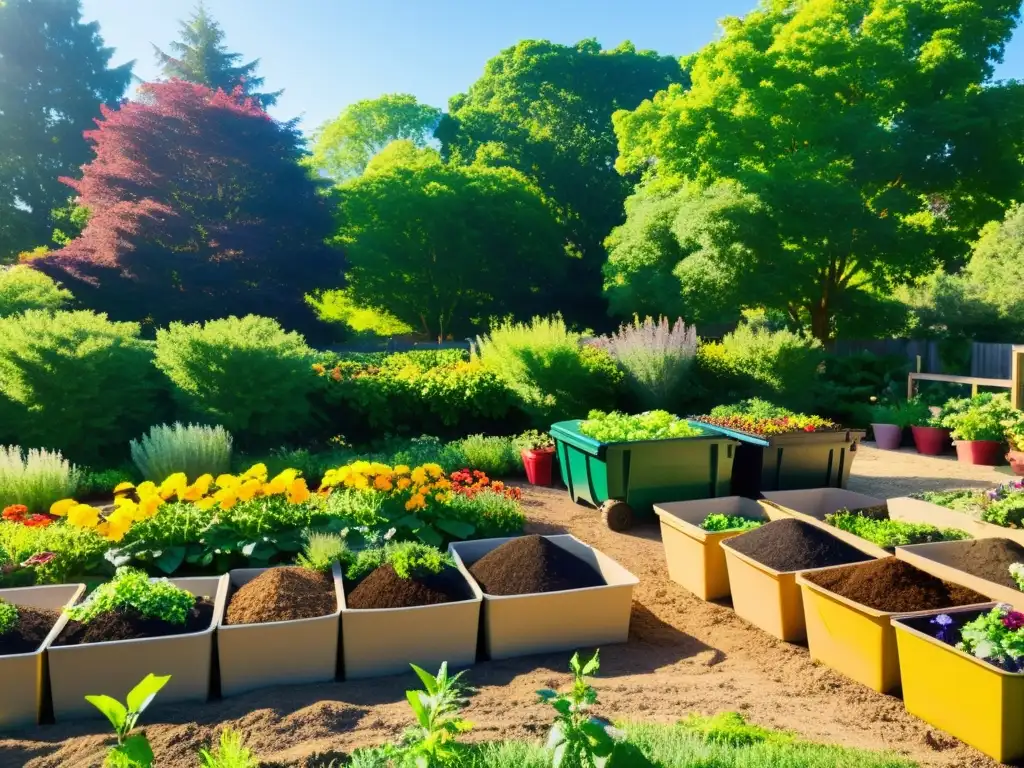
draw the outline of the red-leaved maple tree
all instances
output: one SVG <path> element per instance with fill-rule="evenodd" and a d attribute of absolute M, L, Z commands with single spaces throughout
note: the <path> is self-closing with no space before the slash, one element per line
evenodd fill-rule
<path fill-rule="evenodd" d="M 95 147 L 95 158 L 83 168 L 82 179 L 65 179 L 93 215 L 79 238 L 31 264 L 66 285 L 87 306 L 119 319 L 140 320 L 159 325 L 175 320 L 191 322 L 230 315 L 259 314 L 277 318 L 284 326 L 299 329 L 316 326 L 303 295 L 313 288 L 340 285 L 344 258 L 323 242 L 332 232 L 332 214 L 316 183 L 299 163 L 302 145 L 295 129 L 272 119 L 256 102 L 237 91 L 231 94 L 178 80 L 144 85 L 141 99 L 104 112 L 95 129 L 84 133 Z"/>

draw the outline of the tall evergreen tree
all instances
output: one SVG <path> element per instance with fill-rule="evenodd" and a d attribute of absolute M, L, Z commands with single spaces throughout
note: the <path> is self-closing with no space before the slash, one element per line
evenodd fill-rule
<path fill-rule="evenodd" d="M 200 0 L 191 18 L 180 22 L 181 39 L 170 43 L 169 48 L 177 55 L 173 56 L 153 45 L 157 60 L 168 79 L 177 78 L 230 93 L 237 87 L 241 86 L 243 93 L 257 100 L 264 109 L 274 105 L 282 91 L 263 93 L 257 91 L 264 83 L 265 79 L 254 74 L 260 62 L 258 58 L 246 63 L 239 63 L 243 58 L 242 54 L 228 51 L 223 43 L 224 32 L 220 24 L 207 13 L 204 3 Z"/>
<path fill-rule="evenodd" d="M 81 135 L 100 114 L 100 104 L 114 105 L 122 98 L 131 76 L 131 63 L 112 69 L 109 64 L 113 49 L 105 48 L 96 23 L 83 23 L 79 0 L 8 0 L 0 3 L 0 262 L 11 259 L 15 254 L 50 240 L 52 209 L 67 203 L 67 189 L 58 178 L 73 173 L 90 158 L 91 149 Z"/>

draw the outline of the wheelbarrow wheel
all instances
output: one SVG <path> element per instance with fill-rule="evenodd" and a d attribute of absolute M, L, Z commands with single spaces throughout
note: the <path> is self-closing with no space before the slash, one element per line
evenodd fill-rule
<path fill-rule="evenodd" d="M 623 531 L 628 529 L 633 525 L 634 519 L 634 514 L 632 509 L 626 502 L 619 500 L 611 499 L 604 502 L 601 506 L 600 510 L 608 528 L 614 531 Z"/>

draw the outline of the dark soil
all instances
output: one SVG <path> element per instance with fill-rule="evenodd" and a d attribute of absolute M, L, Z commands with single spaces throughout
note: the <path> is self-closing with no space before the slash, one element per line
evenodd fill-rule
<path fill-rule="evenodd" d="M 839 595 L 874 609 L 887 612 L 906 612 L 947 608 L 989 602 L 988 598 L 964 587 L 946 582 L 893 557 L 847 567 L 807 574 L 808 580 Z"/>
<path fill-rule="evenodd" d="M 190 612 L 185 623 L 181 625 L 154 618 L 144 617 L 132 610 L 124 611 L 117 611 L 98 616 L 87 624 L 70 620 L 54 642 L 53 646 L 62 646 L 111 641 L 160 637 L 200 632 L 209 628 L 212 622 L 214 609 L 212 601 L 201 597 Z"/>
<path fill-rule="evenodd" d="M 472 592 L 463 575 L 457 569 L 449 567 L 438 574 L 430 574 L 402 579 L 390 564 L 386 564 L 371 572 L 347 591 L 346 602 L 348 608 L 361 609 L 401 608 L 440 604 L 472 598 Z"/>
<path fill-rule="evenodd" d="M 10 631 L 0 636 L 0 656 L 35 652 L 41 646 L 43 641 L 53 628 L 60 615 L 60 611 L 37 609 L 28 607 L 18 606 L 19 620 L 16 626 Z"/>
<path fill-rule="evenodd" d="M 957 542 L 949 547 L 950 556 L 949 564 L 954 568 L 980 578 L 1014 589 L 1019 589 L 1009 571 L 1009 567 L 1015 563 L 1024 563 L 1024 547 L 1012 540 L 999 538 L 986 538 Z"/>
<path fill-rule="evenodd" d="M 334 613 L 338 608 L 333 579 L 330 575 L 299 567 L 276 567 L 267 570 L 235 591 L 231 597 L 225 614 L 225 624 L 230 625 L 263 623 L 320 617 Z"/>
<path fill-rule="evenodd" d="M 602 586 L 607 583 L 602 575 L 591 565 L 539 535 L 531 535 L 513 539 L 489 552 L 468 568 L 485 593 L 500 596 L 530 594 Z"/>
<path fill-rule="evenodd" d="M 868 560 L 870 556 L 825 531 L 805 522 L 794 519 L 782 519 L 765 524 L 759 528 L 729 539 L 727 545 L 736 551 L 749 557 L 757 562 L 779 571 L 792 571 L 840 565 Z"/>

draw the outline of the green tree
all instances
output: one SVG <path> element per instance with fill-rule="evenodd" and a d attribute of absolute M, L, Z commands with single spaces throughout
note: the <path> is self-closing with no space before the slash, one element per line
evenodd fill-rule
<path fill-rule="evenodd" d="M 224 43 L 224 32 L 219 23 L 209 15 L 202 0 L 199 1 L 191 17 L 186 21 L 179 22 L 181 39 L 170 43 L 170 49 L 175 55 L 170 55 L 154 45 L 155 55 L 166 79 L 177 78 L 230 93 L 237 87 L 241 87 L 243 93 L 253 98 L 265 109 L 275 105 L 282 91 L 264 93 L 256 92 L 264 83 L 264 79 L 255 74 L 260 62 L 258 58 L 244 64 L 242 54 L 228 51 Z"/>
<path fill-rule="evenodd" d="M 72 294 L 49 277 L 27 266 L 15 265 L 10 267 L 0 267 L 0 318 L 35 309 L 54 311 L 61 309 L 73 299 Z"/>
<path fill-rule="evenodd" d="M 123 95 L 131 77 L 131 63 L 113 69 L 109 65 L 113 49 L 105 48 L 96 23 L 83 23 L 79 0 L 9 0 L 0 3 L 0 262 L 9 260 L 17 253 L 49 241 L 52 227 L 51 210 L 65 203 L 68 191 L 58 178 L 73 173 L 90 158 L 90 148 L 81 135 L 100 115 L 100 104 L 115 105 Z"/>
<path fill-rule="evenodd" d="M 414 96 L 406 94 L 386 94 L 378 98 L 360 101 L 348 106 L 334 119 L 323 123 L 314 136 L 310 165 L 338 181 L 361 174 L 374 156 L 395 140 L 409 140 L 416 149 L 426 147 L 441 117 L 441 110 L 418 102 Z"/>
<path fill-rule="evenodd" d="M 888 0 L 765 0 L 746 17 L 725 19 L 723 37 L 684 62 L 693 77 L 690 90 L 674 85 L 633 111 L 616 113 L 620 171 L 679 185 L 680 205 L 691 206 L 688 238 L 675 231 L 684 258 L 657 268 L 666 291 L 673 282 L 685 297 L 711 276 L 727 275 L 738 305 L 785 309 L 795 327 L 807 328 L 823 342 L 834 338 L 839 308 L 868 306 L 867 292 L 884 293 L 894 284 L 931 271 L 937 264 L 962 262 L 972 235 L 1019 191 L 1024 175 L 1020 161 L 1024 85 L 991 83 L 992 72 L 1018 19 L 1017 0 L 908 0 L 896 4 Z M 631 272 L 620 264 L 609 274 L 610 292 Z M 704 264 L 685 266 L 696 254 Z"/>
<path fill-rule="evenodd" d="M 1003 220 L 990 222 L 981 230 L 978 241 L 974 245 L 971 257 L 964 271 L 964 276 L 978 298 L 995 308 L 1002 318 L 1019 326 L 1024 323 L 1024 206 L 1017 204 L 1008 209 Z"/>
<path fill-rule="evenodd" d="M 364 174 L 338 187 L 340 231 L 337 240 L 345 249 L 349 263 L 348 278 L 350 294 L 368 306 L 383 310 L 431 337 L 469 335 L 490 317 L 510 314 L 524 318 L 536 312 L 545 301 L 546 290 L 563 275 L 564 247 L 557 222 L 541 191 L 521 173 L 510 168 L 463 167 L 444 163 L 436 150 L 414 148 L 407 142 L 396 142 L 377 157 Z"/>
<path fill-rule="evenodd" d="M 638 177 L 621 177 L 614 172 L 616 145 L 611 116 L 618 109 L 632 109 L 671 83 L 687 84 L 688 78 L 676 59 L 638 50 L 628 42 L 606 52 L 595 40 L 584 40 L 574 46 L 525 39 L 487 62 L 483 76 L 464 94 L 453 97 L 437 133 L 446 155 L 456 162 L 513 167 L 532 177 L 559 208 L 574 258 L 556 301 L 568 320 L 594 325 L 607 323 L 605 308 L 599 300 L 605 236 L 622 220 L 622 204 Z"/>

